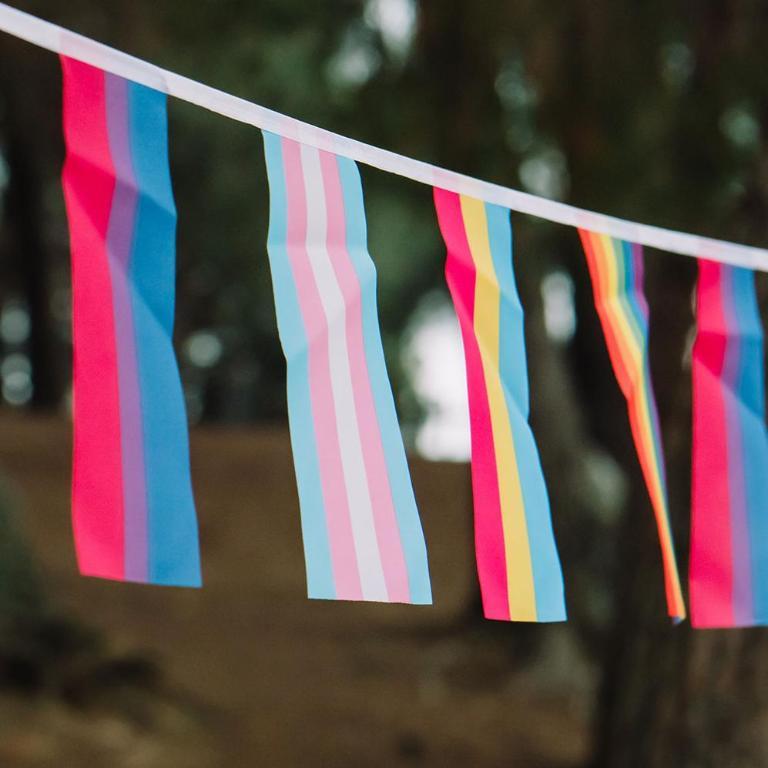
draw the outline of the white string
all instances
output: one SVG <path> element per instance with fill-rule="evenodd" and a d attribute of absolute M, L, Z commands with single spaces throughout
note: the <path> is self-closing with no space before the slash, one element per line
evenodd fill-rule
<path fill-rule="evenodd" d="M 436 186 L 561 224 L 585 228 L 614 237 L 676 253 L 768 272 L 768 250 L 694 235 L 629 221 L 582 209 L 466 176 L 327 131 L 190 79 L 0 3 L 0 30 L 50 51 L 68 56 L 230 118 L 336 154 L 341 154 L 372 167 L 432 186 Z"/>

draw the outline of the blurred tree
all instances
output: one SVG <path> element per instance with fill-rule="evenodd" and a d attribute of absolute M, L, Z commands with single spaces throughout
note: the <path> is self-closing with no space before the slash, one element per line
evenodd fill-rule
<path fill-rule="evenodd" d="M 533 1 L 338 0 L 329 7 L 292 0 L 156 3 L 31 0 L 16 5 L 198 79 L 323 126 L 467 173 L 617 215 L 748 242 L 768 242 L 765 212 L 768 193 L 768 83 L 761 73 L 768 8 L 758 0 L 715 0 L 711 3 L 614 0 Z M 630 438 L 625 409 L 610 368 L 575 232 L 515 218 L 517 275 L 527 314 L 534 422 L 548 476 L 574 628 L 602 678 L 595 712 L 595 766 L 762 766 L 767 752 L 761 673 L 768 660 L 766 642 L 753 632 L 701 633 L 667 626 L 663 618 L 661 571 L 650 509 Z M 179 303 L 177 335 L 191 413 L 209 420 L 274 418 L 284 416 L 284 364 L 278 347 L 265 249 L 267 194 L 256 132 L 183 104 L 172 105 L 172 163 L 179 215 Z M 59 300 L 66 292 L 66 233 L 57 176 L 62 154 L 57 122 L 58 80 L 55 58 L 4 39 L 0 136 L 10 175 L 5 207 L 3 297 L 22 293 L 33 323 L 29 346 L 36 403 L 56 403 L 64 389 L 69 322 Z M 409 402 L 397 351 L 402 332 L 425 291 L 442 288 L 442 253 L 428 189 L 364 169 L 372 250 L 380 272 L 380 311 L 390 367 L 403 406 Z M 685 361 L 690 335 L 694 261 L 649 253 L 647 279 L 652 309 L 652 365 L 663 425 L 678 551 L 684 553 L 689 502 L 690 382 Z M 574 338 L 557 341 L 544 330 L 543 280 L 555 272 L 572 281 L 577 320 Z"/>

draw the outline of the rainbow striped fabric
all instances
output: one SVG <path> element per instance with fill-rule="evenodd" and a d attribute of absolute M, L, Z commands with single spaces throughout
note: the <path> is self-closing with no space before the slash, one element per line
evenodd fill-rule
<path fill-rule="evenodd" d="M 693 443 L 692 524 L 690 562 L 690 590 L 692 625 L 700 627 L 752 626 L 768 623 L 768 519 L 765 494 L 768 489 L 768 437 L 765 420 L 764 366 L 763 332 L 756 299 L 753 273 L 748 270 L 700 260 L 697 294 L 697 333 L 693 351 Z"/>
<path fill-rule="evenodd" d="M 166 96 L 64 56 L 64 131 L 67 151 L 63 180 L 70 234 L 73 294 L 74 398 L 73 521 L 79 566 L 82 574 L 120 580 L 198 587 L 201 581 L 196 518 L 190 479 L 187 426 L 182 391 L 172 344 L 175 273 L 175 209 L 168 166 Z"/>
<path fill-rule="evenodd" d="M 661 434 L 651 380 L 648 352 L 648 306 L 643 287 L 643 255 L 641 246 L 584 229 L 578 229 L 590 272 L 596 306 L 605 337 L 612 366 L 622 392 L 627 401 L 631 430 L 655 516 L 661 545 L 668 613 L 677 622 L 686 616 L 669 518 L 665 472 Z"/>
<path fill-rule="evenodd" d="M 462 332 L 467 376 L 471 430 L 476 554 L 485 616 L 492 619 L 520 621 L 560 621 L 566 618 L 562 575 L 552 528 L 548 497 L 535 441 L 528 423 L 529 398 L 522 308 L 517 294 L 512 263 L 512 242 L 509 210 L 435 187 L 434 198 L 440 228 L 447 248 L 446 276 Z"/>
<path fill-rule="evenodd" d="M 318 598 L 413 603 L 432 603 L 426 550 L 385 363 L 377 317 L 375 269 L 367 250 L 366 223 L 360 175 L 354 161 L 263 132 L 270 190 L 270 218 L 268 247 L 280 336 L 287 363 L 289 420 L 300 501 L 309 597 Z"/>

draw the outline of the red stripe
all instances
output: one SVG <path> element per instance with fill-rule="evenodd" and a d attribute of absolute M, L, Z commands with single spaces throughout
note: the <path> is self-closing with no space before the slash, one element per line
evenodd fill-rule
<path fill-rule="evenodd" d="M 447 247 L 446 278 L 460 324 L 463 342 L 467 376 L 472 446 L 472 472 L 475 518 L 475 540 L 477 563 L 485 616 L 491 619 L 510 620 L 510 613 L 507 582 L 507 570 L 496 461 L 489 405 L 480 352 L 473 326 L 476 271 L 464 226 L 459 195 L 435 187 L 434 197 L 440 228 Z"/>
<path fill-rule="evenodd" d="M 727 460 L 723 466 L 723 457 L 727 455 L 727 427 L 722 378 L 727 340 L 725 336 L 726 322 L 720 283 L 721 265 L 700 260 L 697 294 L 697 334 L 693 351 L 692 371 L 693 385 L 693 443 L 692 522 L 690 562 L 690 585 L 691 619 L 694 626 L 733 626 L 732 596 L 733 572 L 730 520 L 730 495 L 728 481 Z"/>
<path fill-rule="evenodd" d="M 83 574 L 118 579 L 124 578 L 124 534 L 117 355 L 110 274 L 106 246 L 106 239 L 115 184 L 113 163 L 110 156 L 105 101 L 105 78 L 102 70 L 62 56 L 64 80 L 63 124 L 67 153 L 62 179 L 70 232 L 74 350 L 73 374 L 74 390 L 73 522 L 79 566 Z"/>

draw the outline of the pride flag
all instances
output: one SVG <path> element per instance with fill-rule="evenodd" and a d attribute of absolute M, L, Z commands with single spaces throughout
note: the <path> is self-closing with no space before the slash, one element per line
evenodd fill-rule
<path fill-rule="evenodd" d="M 264 131 L 265 150 L 270 190 L 270 218 L 268 246 L 280 337 L 287 362 L 288 411 L 300 503 L 309 596 L 315 598 L 414 603 L 432 603 L 426 551 L 385 364 L 377 317 L 375 269 L 367 250 L 366 224 L 360 175 L 355 162 Z"/>
<path fill-rule="evenodd" d="M 172 345 L 175 271 L 175 210 L 168 164 L 166 99 L 163 94 L 62 56 L 64 80 L 64 130 L 67 154 L 62 177 L 70 232 L 73 298 L 74 394 L 73 523 L 79 567 L 83 574 L 111 579 L 198 587 L 201 581 L 196 517 L 190 480 L 187 427 L 182 390 Z"/>
<path fill-rule="evenodd" d="M 699 627 L 728 627 L 768 624 L 768 435 L 765 422 L 764 359 L 763 333 L 756 299 L 753 273 L 746 269 L 700 260 L 697 293 L 697 333 L 693 351 L 693 456 L 690 585 L 692 624 Z"/>
<path fill-rule="evenodd" d="M 605 337 L 613 369 L 627 404 L 632 434 L 655 515 L 661 547 L 664 570 L 666 595 L 669 615 L 678 622 L 684 618 L 686 613 L 682 595 L 669 518 L 665 473 L 661 434 L 651 380 L 648 353 L 648 307 L 643 288 L 643 255 L 642 246 L 583 229 L 579 230 L 590 273 L 596 306 Z"/>
<path fill-rule="evenodd" d="M 528 422 L 529 398 L 522 309 L 514 281 L 509 210 L 435 187 L 434 198 L 440 228 L 447 247 L 446 277 L 462 332 L 470 409 L 476 553 L 485 616 L 491 619 L 546 622 L 566 619 L 562 575 L 552 528 L 549 501 L 535 441 Z"/>

